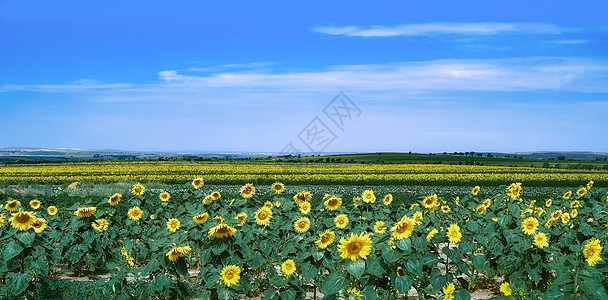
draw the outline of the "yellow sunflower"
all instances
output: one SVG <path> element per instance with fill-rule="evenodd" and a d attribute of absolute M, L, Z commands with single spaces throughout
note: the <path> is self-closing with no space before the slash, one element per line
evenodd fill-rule
<path fill-rule="evenodd" d="M 450 211 L 450 210 L 449 206 L 445 205 L 441 207 L 441 211 L 444 213 L 449 213 Z"/>
<path fill-rule="evenodd" d="M 209 216 L 210 215 L 206 212 L 201 214 L 196 215 L 193 217 L 193 221 L 198 224 L 201 224 L 206 222 Z"/>
<path fill-rule="evenodd" d="M 215 199 L 213 200 L 217 200 L 221 198 L 221 193 L 219 191 L 215 191 L 211 193 L 211 196 Z"/>
<path fill-rule="evenodd" d="M 476 212 L 479 214 L 483 214 L 486 210 L 487 208 L 488 207 L 482 204 L 480 205 L 476 208 Z"/>
<path fill-rule="evenodd" d="M 550 207 L 552 204 L 552 199 L 548 199 L 545 203 L 545 205 L 546 207 Z"/>
<path fill-rule="evenodd" d="M 342 259 L 350 259 L 354 261 L 359 257 L 365 259 L 370 254 L 372 241 L 366 233 L 361 233 L 359 236 L 352 233 L 347 240 L 343 238 L 339 241 L 339 243 L 337 247 L 339 252 Z"/>
<path fill-rule="evenodd" d="M 34 200 L 36 199 L 32 200 L 31 200 L 29 204 L 32 209 L 36 210 L 41 207 L 41 202 L 38 200 Z"/>
<path fill-rule="evenodd" d="M 576 191 L 577 196 L 581 197 L 585 195 L 587 193 L 587 189 L 585 187 L 581 187 L 578 191 L 577 189 L 577 193 Z"/>
<path fill-rule="evenodd" d="M 291 259 L 287 259 L 281 266 L 281 270 L 285 276 L 289 277 L 290 276 L 294 274 L 295 274 L 296 270 L 295 262 Z"/>
<path fill-rule="evenodd" d="M 92 223 L 91 225 L 96 231 L 101 232 L 105 231 L 107 230 L 109 226 L 109 222 L 105 219 L 98 219 L 93 222 Z"/>
<path fill-rule="evenodd" d="M 386 222 L 381 221 L 377 221 L 375 224 L 374 228 L 374 232 L 377 233 L 381 234 L 386 232 L 387 228 L 388 227 L 384 227 L 385 223 Z"/>
<path fill-rule="evenodd" d="M 571 191 L 567 191 L 569 192 L 566 192 L 563 196 L 564 199 L 568 199 L 572 196 L 572 192 Z"/>
<path fill-rule="evenodd" d="M 542 248 L 547 247 L 549 246 L 547 237 L 544 233 L 540 232 L 534 236 L 534 244 L 538 247 L 542 249 Z"/>
<path fill-rule="evenodd" d="M 194 179 L 191 184 L 194 189 L 199 189 L 203 186 L 204 182 L 203 178 L 199 177 L 198 177 Z"/>
<path fill-rule="evenodd" d="M 595 238 L 591 238 L 593 239 L 588 240 L 583 251 L 584 256 L 586 259 L 589 266 L 593 266 L 597 263 L 603 259 L 600 257 L 601 251 L 602 253 L 603 248 L 600 244 L 600 241 Z"/>
<path fill-rule="evenodd" d="M 393 200 L 393 196 L 391 194 L 387 194 L 387 196 L 386 194 L 383 200 L 383 204 L 388 206 L 389 205 L 391 204 Z"/>
<path fill-rule="evenodd" d="M 14 229 L 15 228 L 21 231 L 25 231 L 31 228 L 36 218 L 34 214 L 35 213 L 27 212 L 19 210 L 18 212 L 12 214 L 12 216 L 9 220 L 9 221 Z"/>
<path fill-rule="evenodd" d="M 143 195 L 145 191 L 145 187 L 139 183 L 138 183 L 134 185 L 132 189 L 132 194 L 137 196 L 141 196 Z"/>
<path fill-rule="evenodd" d="M 592 188 L 594 183 L 595 182 L 591 180 L 587 185 L 586 188 L 588 190 Z"/>
<path fill-rule="evenodd" d="M 362 198 L 358 196 L 354 196 L 356 197 L 353 197 L 353 205 L 355 208 L 359 208 L 358 207 L 362 205 L 358 203 L 361 199 Z"/>
<path fill-rule="evenodd" d="M 480 192 L 480 188 L 479 186 L 475 186 L 472 191 L 471 193 L 472 195 L 476 195 Z"/>
<path fill-rule="evenodd" d="M 113 206 L 117 205 L 120 202 L 122 195 L 118 193 L 116 193 L 109 197 L 108 203 L 112 206 Z"/>
<path fill-rule="evenodd" d="M 174 247 L 166 253 L 167 258 L 171 261 L 173 262 L 187 254 L 191 251 L 191 247 L 189 246 L 178 246 Z"/>
<path fill-rule="evenodd" d="M 263 208 L 258 209 L 255 216 L 256 224 L 261 225 L 268 226 L 272 217 L 272 211 L 265 207 L 261 207 Z"/>
<path fill-rule="evenodd" d="M 240 194 L 243 198 L 247 199 L 252 198 L 255 193 L 255 187 L 251 184 L 247 184 L 240 188 Z"/>
<path fill-rule="evenodd" d="M 485 200 L 484 199 L 483 205 L 489 208 L 492 202 L 489 198 Z"/>
<path fill-rule="evenodd" d="M 513 183 L 506 189 L 510 192 L 507 195 L 511 197 L 511 199 L 517 199 L 520 195 L 522 189 L 521 184 L 522 183 Z"/>
<path fill-rule="evenodd" d="M 566 212 L 561 215 L 561 221 L 563 224 L 567 224 L 570 220 L 570 214 Z"/>
<path fill-rule="evenodd" d="M 570 214 L 571 219 L 572 218 L 576 218 L 578 215 L 578 211 L 577 209 L 573 209 Z"/>
<path fill-rule="evenodd" d="M 459 243 L 462 237 L 462 235 L 460 232 L 460 227 L 456 224 L 451 224 L 447 231 L 446 235 L 448 238 L 449 242 L 455 244 Z"/>
<path fill-rule="evenodd" d="M 0 227 L 3 227 L 5 222 L 3 217 L 0 217 Z"/>
<path fill-rule="evenodd" d="M 581 206 L 580 201 L 576 200 L 572 201 L 570 204 L 570 208 L 572 208 L 573 209 L 582 207 L 582 204 Z"/>
<path fill-rule="evenodd" d="M 240 226 L 246 223 L 247 217 L 248 217 L 246 213 L 242 212 L 241 212 L 235 217 L 240 223 L 239 227 Z"/>
<path fill-rule="evenodd" d="M 303 202 L 307 201 L 306 199 L 307 197 L 306 192 L 302 191 L 302 192 L 297 193 L 293 198 L 296 204 L 301 204 Z"/>
<path fill-rule="evenodd" d="M 344 229 L 347 225 L 349 222 L 349 221 L 348 217 L 344 214 L 337 215 L 334 219 L 335 226 L 340 229 Z"/>
<path fill-rule="evenodd" d="M 34 229 L 35 233 L 39 233 L 43 232 L 46 228 L 47 227 L 46 222 L 46 220 L 42 218 L 35 218 L 34 223 L 33 221 L 32 228 Z"/>
<path fill-rule="evenodd" d="M 265 207 L 269 209 L 272 209 L 274 205 L 273 204 L 272 202 L 268 201 L 267 200 L 264 204 L 264 208 Z"/>
<path fill-rule="evenodd" d="M 376 200 L 376 196 L 375 198 L 374 191 L 372 190 L 365 190 L 362 195 L 362 200 L 366 203 L 374 203 Z"/>
<path fill-rule="evenodd" d="M 236 229 L 224 223 L 221 223 L 209 229 L 208 235 L 217 238 L 222 238 L 234 236 L 234 235 L 237 231 Z"/>
<path fill-rule="evenodd" d="M 132 207 L 128 212 L 128 216 L 130 220 L 136 221 L 141 219 L 143 215 L 143 211 L 138 207 Z"/>
<path fill-rule="evenodd" d="M 338 209 L 342 204 L 341 198 L 335 197 L 332 196 L 324 202 L 324 205 L 328 210 L 333 211 Z"/>
<path fill-rule="evenodd" d="M 5 209 L 10 212 L 16 211 L 17 210 L 17 206 L 21 206 L 21 205 L 20 201 L 16 200 L 11 200 L 6 202 L 8 203 L 5 205 Z"/>
<path fill-rule="evenodd" d="M 281 194 L 285 189 L 285 187 L 283 183 L 279 182 L 274 182 L 271 187 L 272 191 L 273 191 L 277 194 Z"/>
<path fill-rule="evenodd" d="M 221 272 L 221 279 L 225 285 L 229 287 L 232 285 L 236 285 L 240 277 L 241 268 L 235 265 L 227 265 L 229 266 L 225 266 Z"/>
<path fill-rule="evenodd" d="M 299 209 L 301 213 L 305 215 L 309 213 L 311 209 L 311 203 L 307 201 L 304 201 L 299 204 Z"/>
<path fill-rule="evenodd" d="M 335 234 L 332 230 L 327 230 L 323 233 L 319 234 L 319 238 L 315 243 L 317 244 L 320 249 L 324 249 L 328 246 L 333 243 L 335 238 Z"/>
<path fill-rule="evenodd" d="M 169 201 L 171 197 L 169 193 L 168 192 L 164 192 L 160 194 L 159 195 L 159 199 L 164 202 L 165 202 Z"/>
<path fill-rule="evenodd" d="M 215 199 L 212 195 L 209 195 L 205 196 L 203 200 L 203 204 L 207 205 L 213 202 Z"/>
<path fill-rule="evenodd" d="M 75 212 L 74 210 L 74 215 L 75 215 L 80 218 L 91 217 L 96 211 L 96 207 L 79 207 Z"/>
<path fill-rule="evenodd" d="M 438 231 L 436 228 L 434 228 L 427 234 L 426 238 L 427 242 L 431 242 L 430 241 L 435 235 L 436 233 L 437 235 Z"/>
<path fill-rule="evenodd" d="M 454 299 L 453 292 L 454 294 L 455 288 L 455 287 L 453 283 L 451 282 L 449 283 L 447 283 L 446 287 L 443 287 L 442 290 L 444 295 L 443 300 L 450 300 Z"/>
<path fill-rule="evenodd" d="M 55 215 L 57 212 L 57 208 L 55 206 L 51 206 L 47 208 L 47 213 L 51 216 Z"/>
<path fill-rule="evenodd" d="M 297 232 L 302 233 L 303 233 L 309 230 L 310 228 L 310 223 L 311 225 L 309 218 L 305 217 L 302 217 L 300 218 L 294 222 L 294 227 Z"/>
<path fill-rule="evenodd" d="M 438 199 L 436 194 L 432 194 L 434 195 L 427 196 L 422 202 L 423 207 L 429 209 L 433 209 L 438 206 L 437 202 L 437 198 Z"/>
<path fill-rule="evenodd" d="M 508 296 L 512 295 L 512 291 L 508 282 L 503 282 L 500 287 L 500 291 L 502 292 L 504 296 Z"/>
<path fill-rule="evenodd" d="M 457 196 L 455 200 L 455 205 L 457 205 L 458 207 L 460 199 L 458 196 Z"/>
<path fill-rule="evenodd" d="M 411 219 L 406 216 L 403 216 L 399 222 L 398 222 L 391 228 L 392 234 L 393 239 L 398 240 L 404 239 L 410 237 L 414 230 L 415 224 L 415 220 Z"/>
<path fill-rule="evenodd" d="M 179 220 L 175 218 L 172 218 L 168 220 L 166 224 L 167 226 L 167 230 L 171 232 L 176 232 L 180 227 L 180 222 Z"/>
<path fill-rule="evenodd" d="M 561 217 L 562 211 L 560 210 L 558 210 L 556 211 L 551 214 L 551 218 L 554 219 L 559 219 Z"/>
<path fill-rule="evenodd" d="M 421 212 L 418 211 L 414 213 L 413 218 L 416 224 L 418 225 L 422 224 L 423 216 Z"/>
<path fill-rule="evenodd" d="M 537 231 L 539 223 L 537 219 L 533 217 L 529 217 L 522 221 L 521 226 L 522 226 L 522 230 L 525 234 L 530 235 L 534 234 Z"/>

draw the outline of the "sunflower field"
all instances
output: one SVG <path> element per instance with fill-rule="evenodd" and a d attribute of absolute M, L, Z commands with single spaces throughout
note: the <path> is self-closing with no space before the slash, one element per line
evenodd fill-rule
<path fill-rule="evenodd" d="M 221 191 L 206 190 L 203 178 L 196 178 L 183 186 L 181 193 L 152 193 L 142 184 L 135 184 L 128 195 L 110 194 L 104 199 L 92 199 L 65 207 L 57 207 L 42 200 L 5 199 L 0 212 L 0 299 L 31 299 L 63 274 L 94 277 L 85 284 L 84 299 L 240 299 L 244 298 L 283 299 L 471 299 L 471 293 L 484 283 L 492 284 L 504 299 L 608 299 L 608 259 L 603 248 L 608 238 L 608 189 L 593 187 L 593 181 L 550 199 L 525 199 L 521 197 L 522 183 L 504 185 L 504 193 L 488 196 L 478 185 L 465 195 L 447 200 L 432 194 L 409 203 L 363 188 L 356 197 L 330 194 L 314 195 L 306 190 L 288 194 L 284 184 L 277 182 L 269 186 L 244 184 L 235 198 L 223 196 Z M 272 195 L 261 197 L 255 189 L 271 189 Z"/>

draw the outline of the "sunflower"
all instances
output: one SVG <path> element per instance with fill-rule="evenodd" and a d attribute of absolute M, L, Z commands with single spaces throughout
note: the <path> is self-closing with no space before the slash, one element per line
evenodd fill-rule
<path fill-rule="evenodd" d="M 96 211 L 96 207 L 79 207 L 75 212 L 74 210 L 74 215 L 78 216 L 80 218 L 91 217 Z"/>
<path fill-rule="evenodd" d="M 128 218 L 134 221 L 140 220 L 142 218 L 143 214 L 142 210 L 138 207 L 132 207 L 128 212 Z"/>
<path fill-rule="evenodd" d="M 203 178 L 199 177 L 198 177 L 194 179 L 191 184 L 194 189 L 199 189 L 203 186 L 204 182 Z"/>
<path fill-rule="evenodd" d="M 487 198 L 489 199 L 484 200 L 483 205 L 489 208 L 492 202 L 491 199 Z"/>
<path fill-rule="evenodd" d="M 172 218 L 168 220 L 166 224 L 167 226 L 167 230 L 171 232 L 176 232 L 180 227 L 180 222 L 179 220 L 175 218 Z"/>
<path fill-rule="evenodd" d="M 424 207 L 428 209 L 433 209 L 438 205 L 437 202 L 437 196 L 438 195 L 434 194 L 433 195 L 425 197 L 425 198 L 422 202 L 423 207 Z"/>
<path fill-rule="evenodd" d="M 270 224 L 270 220 L 272 217 L 272 211 L 266 207 L 262 207 L 256 212 L 255 219 L 257 224 L 260 225 L 268 226 Z"/>
<path fill-rule="evenodd" d="M 347 290 L 348 295 L 348 299 L 355 299 L 359 300 L 361 299 L 363 295 L 359 292 L 361 291 L 359 289 L 358 291 L 356 287 L 352 287 L 352 288 Z"/>
<path fill-rule="evenodd" d="M 240 226 L 244 224 L 245 224 L 246 221 L 248 216 L 247 215 L 245 212 L 241 212 L 235 217 L 240 223 L 239 227 Z"/>
<path fill-rule="evenodd" d="M 563 224 L 567 224 L 570 220 L 570 214 L 566 212 L 561 215 L 561 221 Z"/>
<path fill-rule="evenodd" d="M 511 197 L 511 199 L 517 199 L 520 195 L 522 189 L 521 184 L 522 183 L 513 183 L 506 189 L 510 192 L 507 195 Z"/>
<path fill-rule="evenodd" d="M 387 228 L 388 227 L 384 227 L 385 223 L 386 222 L 381 221 L 377 221 L 375 224 L 374 228 L 374 232 L 377 233 L 381 234 L 386 232 Z"/>
<path fill-rule="evenodd" d="M 277 194 L 281 194 L 285 189 L 285 187 L 283 183 L 279 182 L 276 182 L 271 185 L 272 192 L 273 191 Z"/>
<path fill-rule="evenodd" d="M 545 210 L 539 207 L 538 206 L 535 210 L 535 213 L 539 215 L 537 216 L 540 216 L 547 211 L 545 211 Z"/>
<path fill-rule="evenodd" d="M 227 286 L 236 285 L 240 277 L 241 268 L 235 265 L 227 265 L 229 266 L 225 266 L 221 272 L 221 280 L 225 283 L 223 284 Z"/>
<path fill-rule="evenodd" d="M 570 203 L 570 208 L 572 208 L 573 209 L 582 207 L 582 206 L 578 200 L 575 200 Z"/>
<path fill-rule="evenodd" d="M 545 203 L 545 205 L 546 207 L 550 207 L 552 204 L 552 199 L 548 199 Z"/>
<path fill-rule="evenodd" d="M 117 205 L 120 201 L 122 196 L 120 193 L 116 193 L 109 197 L 108 203 L 112 206 L 113 206 Z"/>
<path fill-rule="evenodd" d="M 600 244 L 600 241 L 595 238 L 591 238 L 593 239 L 588 240 L 583 251 L 584 256 L 587 260 L 587 262 L 589 266 L 593 266 L 598 262 L 602 260 L 600 256 L 601 252 L 602 252 L 603 248 Z"/>
<path fill-rule="evenodd" d="M 500 291 L 502 292 L 504 296 L 510 296 L 512 293 L 512 289 L 511 291 L 510 284 L 507 282 L 503 282 L 500 287 Z"/>
<path fill-rule="evenodd" d="M 523 229 L 522 230 L 525 234 L 530 235 L 534 234 L 537 231 L 539 223 L 537 219 L 533 217 L 529 217 L 522 221 L 521 225 Z"/>
<path fill-rule="evenodd" d="M 289 259 L 284 262 L 283 262 L 281 266 L 281 270 L 285 276 L 289 277 L 290 276 L 294 274 L 295 274 L 296 270 L 295 262 L 291 259 Z"/>
<path fill-rule="evenodd" d="M 415 220 L 411 219 L 406 216 L 403 216 L 400 221 L 395 224 L 391 229 L 392 233 L 392 237 L 397 240 L 399 240 L 407 238 L 413 233 L 415 225 Z"/>
<path fill-rule="evenodd" d="M 371 246 L 372 242 L 368 235 L 364 233 L 357 235 L 352 233 L 346 241 L 343 237 L 340 241 L 337 247 L 339 252 L 342 259 L 350 259 L 354 261 L 360 257 L 364 259 L 370 254 L 371 250 Z"/>
<path fill-rule="evenodd" d="M 355 208 L 359 208 L 358 207 L 362 205 L 358 203 L 361 199 L 362 198 L 358 196 L 354 196 L 356 197 L 353 197 L 353 205 Z"/>
<path fill-rule="evenodd" d="M 458 207 L 460 199 L 458 196 L 457 196 L 455 200 L 455 205 L 457 205 Z"/>
<path fill-rule="evenodd" d="M 5 222 L 3 217 L 0 217 L 0 227 L 3 227 Z"/>
<path fill-rule="evenodd" d="M 263 206 L 269 209 L 272 209 L 274 206 L 272 202 L 268 201 L 266 201 Z"/>
<path fill-rule="evenodd" d="M 476 208 L 476 212 L 479 214 L 483 214 L 486 210 L 487 208 L 488 207 L 482 204 L 480 205 Z"/>
<path fill-rule="evenodd" d="M 441 207 L 441 211 L 444 213 L 449 213 L 450 211 L 450 207 L 446 205 L 445 205 Z"/>
<path fill-rule="evenodd" d="M 326 231 L 320 234 L 319 235 L 319 239 L 315 242 L 318 246 L 320 249 L 324 249 L 328 246 L 333 243 L 335 238 L 335 234 L 334 232 L 330 230 L 326 230 Z"/>
<path fill-rule="evenodd" d="M 571 191 L 567 191 L 569 192 L 566 192 L 563 196 L 564 199 L 568 199 L 572 196 L 572 192 Z"/>
<path fill-rule="evenodd" d="M 435 235 L 436 233 L 437 235 L 438 231 L 436 228 L 434 228 L 427 234 L 426 238 L 427 242 L 431 242 L 430 241 Z"/>
<path fill-rule="evenodd" d="M 300 218 L 294 222 L 294 227 L 297 232 L 302 233 L 308 231 L 310 228 L 310 223 L 311 225 L 309 218 L 305 217 L 302 217 Z"/>
<path fill-rule="evenodd" d="M 205 196 L 203 200 L 203 204 L 207 205 L 213 202 L 215 199 L 212 195 L 209 195 Z"/>
<path fill-rule="evenodd" d="M 453 292 L 454 294 L 455 288 L 455 287 L 453 283 L 451 282 L 449 283 L 447 283 L 446 287 L 442 288 L 443 293 L 444 295 L 443 300 L 450 300 L 454 299 Z"/>
<path fill-rule="evenodd" d="M 349 222 L 349 221 L 348 217 L 344 214 L 337 215 L 334 219 L 335 226 L 340 229 L 344 229 L 347 225 Z"/>
<path fill-rule="evenodd" d="M 29 212 L 25 212 L 20 210 L 17 212 L 12 214 L 12 216 L 8 221 L 11 223 L 12 227 L 17 229 L 21 231 L 25 231 L 32 227 L 32 225 L 34 222 L 36 218 L 34 214 L 34 213 Z"/>
<path fill-rule="evenodd" d="M 556 211 L 551 214 L 551 218 L 554 219 L 559 219 L 562 213 L 562 211 L 560 210 L 558 210 Z"/>
<path fill-rule="evenodd" d="M 242 197 L 247 199 L 252 198 L 255 193 L 255 187 L 251 184 L 247 184 L 240 188 L 240 194 Z"/>
<path fill-rule="evenodd" d="M 12 201 L 7 201 L 7 204 L 5 205 L 5 209 L 10 212 L 16 211 L 17 210 L 17 206 L 21 206 L 21 205 L 20 201 L 16 200 L 10 200 Z"/>
<path fill-rule="evenodd" d="M 592 188 L 594 183 L 595 182 L 591 180 L 586 186 L 587 191 L 588 190 Z"/>
<path fill-rule="evenodd" d="M 299 209 L 301 213 L 305 215 L 309 213 L 311 209 L 311 203 L 307 201 L 304 201 L 299 204 Z"/>
<path fill-rule="evenodd" d="M 209 229 L 209 233 L 208 231 L 209 236 L 212 236 L 216 238 L 223 238 L 233 236 L 237 231 L 236 229 L 224 223 L 221 223 Z"/>
<path fill-rule="evenodd" d="M 171 261 L 173 262 L 177 260 L 178 258 L 183 257 L 183 255 L 187 254 L 191 251 L 191 247 L 189 246 L 178 246 L 174 247 L 166 253 L 167 258 Z"/>
<path fill-rule="evenodd" d="M 47 213 L 51 216 L 55 215 L 57 212 L 57 208 L 55 206 L 51 206 L 47 208 Z"/>
<path fill-rule="evenodd" d="M 383 204 L 388 206 L 389 205 L 391 204 L 393 200 L 393 196 L 391 194 L 387 194 L 387 196 L 386 194 L 383 200 Z"/>
<path fill-rule="evenodd" d="M 107 230 L 109 226 L 109 222 L 105 219 L 98 219 L 93 222 L 92 223 L 91 225 L 96 231 L 101 232 Z"/>
<path fill-rule="evenodd" d="M 206 222 L 209 216 L 210 215 L 206 212 L 201 214 L 196 215 L 193 217 L 193 221 L 198 224 L 201 224 Z"/>
<path fill-rule="evenodd" d="M 556 219 L 550 218 L 544 225 L 544 227 L 549 228 L 551 228 L 553 223 Z"/>
<path fill-rule="evenodd" d="M 169 193 L 168 192 L 164 192 L 160 194 L 159 195 L 159 199 L 164 202 L 170 201 L 169 200 L 171 197 Z"/>
<path fill-rule="evenodd" d="M 307 197 L 306 192 L 302 191 L 302 192 L 297 193 L 293 198 L 296 204 L 301 204 L 303 202 L 307 201 L 306 199 Z"/>
<path fill-rule="evenodd" d="M 338 209 L 342 204 L 341 198 L 335 197 L 332 196 L 324 202 L 324 205 L 328 210 L 333 211 Z"/>
<path fill-rule="evenodd" d="M 362 200 L 366 203 L 374 203 L 376 200 L 376 196 L 375 198 L 374 191 L 372 190 L 365 190 L 362 195 Z"/>
<path fill-rule="evenodd" d="M 479 186 L 475 186 L 472 191 L 471 193 L 472 195 L 476 195 L 480 192 L 480 188 Z"/>
<path fill-rule="evenodd" d="M 578 191 L 577 189 L 577 193 L 576 191 L 577 196 L 581 197 L 585 195 L 587 193 L 587 189 L 585 187 L 581 187 Z"/>
<path fill-rule="evenodd" d="M 32 200 L 31 200 L 29 204 L 32 209 L 36 210 L 41 207 L 41 202 L 38 200 L 34 200 L 36 199 Z"/>
<path fill-rule="evenodd" d="M 42 218 L 35 218 L 33 223 L 32 226 L 33 230 L 34 228 L 35 233 L 40 233 L 45 230 L 47 226 L 46 224 L 46 220 Z"/>
<path fill-rule="evenodd" d="M 446 235 L 448 238 L 449 242 L 455 244 L 459 243 L 462 237 L 462 235 L 460 232 L 460 227 L 456 224 L 451 224 L 447 231 Z"/>
<path fill-rule="evenodd" d="M 138 183 L 134 185 L 132 189 L 132 194 L 138 196 L 143 196 L 143 195 L 145 191 L 145 187 L 139 183 Z"/>
<path fill-rule="evenodd" d="M 547 237 L 544 233 L 540 232 L 534 236 L 534 244 L 538 247 L 542 249 L 543 247 L 547 247 L 549 246 Z"/>
<path fill-rule="evenodd" d="M 572 218 L 576 218 L 578 215 L 578 211 L 577 209 L 573 209 L 570 214 L 571 219 Z"/>
<path fill-rule="evenodd" d="M 217 224 L 223 223 L 226 220 L 223 217 L 219 216 L 215 216 L 214 219 L 216 220 Z"/>
<path fill-rule="evenodd" d="M 410 210 L 414 209 L 420 206 L 419 205 L 418 203 L 415 203 L 410 206 Z"/>

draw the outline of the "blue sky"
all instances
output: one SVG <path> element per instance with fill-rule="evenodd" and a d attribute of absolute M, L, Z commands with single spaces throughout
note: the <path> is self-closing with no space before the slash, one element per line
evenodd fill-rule
<path fill-rule="evenodd" d="M 488 151 L 501 152 L 528 151 L 608 151 L 608 22 L 608 1 L 460 1 L 434 1 L 428 5 L 412 1 L 310 1 L 293 3 L 270 1 L 28 1 L 0 0 L 0 101 L 1 117 L 0 146 L 54 147 L 159 151 L 229 151 L 278 152 L 291 142 L 297 149 L 321 151 L 301 135 L 317 117 L 335 137 L 322 151 L 337 152 L 413 151 L 418 152 Z M 339 127 L 322 111 L 341 90 L 359 111 Z"/>

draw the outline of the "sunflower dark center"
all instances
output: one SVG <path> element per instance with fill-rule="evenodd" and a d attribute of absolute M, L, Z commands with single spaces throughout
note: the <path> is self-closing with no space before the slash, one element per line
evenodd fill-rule
<path fill-rule="evenodd" d="M 30 221 L 31 219 L 30 215 L 25 213 L 19 213 L 21 214 L 17 214 L 15 218 L 16 219 L 18 223 L 26 223 Z"/>
<path fill-rule="evenodd" d="M 348 248 L 348 252 L 351 254 L 358 254 L 360 251 L 362 247 L 360 243 L 358 242 L 353 242 L 349 244 Z"/>

